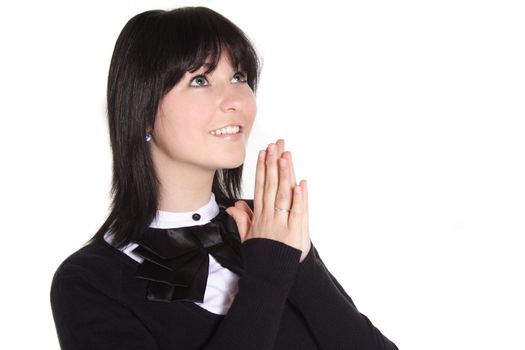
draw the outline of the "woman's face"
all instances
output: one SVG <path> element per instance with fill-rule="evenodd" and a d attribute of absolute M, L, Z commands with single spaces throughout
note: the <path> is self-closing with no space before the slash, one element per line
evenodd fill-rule
<path fill-rule="evenodd" d="M 193 73 L 186 72 L 183 77 L 160 101 L 154 128 L 152 132 L 151 149 L 153 159 L 157 161 L 157 166 L 168 166 L 181 163 L 206 168 L 210 170 L 235 168 L 241 165 L 245 158 L 246 143 L 256 115 L 256 102 L 254 94 L 246 81 L 245 73 L 237 71 L 230 63 L 229 56 L 223 53 L 215 70 L 205 76 L 206 67 L 202 67 Z M 240 134 L 216 136 L 209 132 L 225 127 L 241 125 Z"/>

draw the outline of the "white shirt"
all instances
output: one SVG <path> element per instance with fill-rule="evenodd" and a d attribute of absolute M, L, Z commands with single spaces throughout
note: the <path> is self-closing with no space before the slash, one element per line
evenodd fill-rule
<path fill-rule="evenodd" d="M 213 313 L 223 315 L 227 313 L 231 305 L 238 290 L 238 282 L 239 276 L 227 269 L 223 267 L 209 254 L 209 273 L 204 298 L 202 303 L 194 302 L 198 305 Z M 172 212 L 157 210 L 156 216 L 149 226 L 153 228 L 174 228 L 190 226 L 201 224 L 203 225 L 211 221 L 219 212 L 219 207 L 216 201 L 213 193 L 211 193 L 210 201 L 202 207 L 192 212 Z M 143 259 L 131 251 L 138 246 L 136 243 L 131 243 L 119 249 L 124 253 L 137 262 L 142 263 Z M 111 232 L 107 232 L 103 237 L 110 245 L 112 241 Z M 200 220 L 194 220 L 192 217 L 197 212 L 200 216 Z"/>

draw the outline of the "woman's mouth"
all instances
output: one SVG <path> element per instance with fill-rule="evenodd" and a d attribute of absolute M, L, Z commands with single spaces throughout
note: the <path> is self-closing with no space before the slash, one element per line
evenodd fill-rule
<path fill-rule="evenodd" d="M 217 129 L 209 132 L 211 135 L 225 139 L 232 140 L 237 140 L 241 138 L 242 134 L 242 127 L 239 125 L 232 125 Z"/>
<path fill-rule="evenodd" d="M 243 128 L 239 125 L 228 125 L 228 126 L 218 129 L 210 131 L 210 134 L 215 135 L 231 134 L 235 134 L 239 132 Z"/>

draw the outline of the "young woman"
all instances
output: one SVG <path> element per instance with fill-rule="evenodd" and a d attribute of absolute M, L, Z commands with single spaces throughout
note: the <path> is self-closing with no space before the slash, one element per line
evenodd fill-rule
<path fill-rule="evenodd" d="M 132 18 L 123 29 L 116 43 L 109 72 L 107 98 L 109 128 L 113 159 L 112 205 L 108 218 L 89 243 L 66 259 L 57 270 L 51 287 L 51 303 L 61 349 L 397 349 L 356 307 L 351 299 L 326 268 L 310 240 L 308 229 L 308 199 L 306 181 L 296 182 L 290 151 L 284 151 L 284 140 L 279 140 L 258 153 L 254 200 L 239 200 L 242 171 L 247 141 L 256 115 L 255 93 L 259 74 L 259 62 L 256 52 L 242 31 L 221 15 L 205 7 L 187 7 L 168 11 L 147 11 Z"/>

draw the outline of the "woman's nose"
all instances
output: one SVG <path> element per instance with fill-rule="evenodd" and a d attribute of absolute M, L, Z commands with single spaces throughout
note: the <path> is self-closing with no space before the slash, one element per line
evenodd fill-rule
<path fill-rule="evenodd" d="M 223 111 L 240 110 L 244 104 L 245 94 L 238 87 L 234 86 L 227 86 L 222 89 L 221 94 L 220 106 Z"/>

